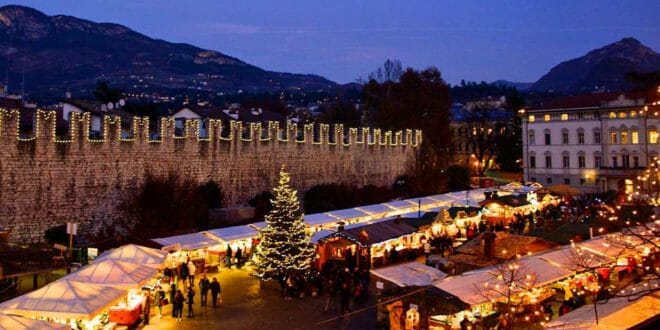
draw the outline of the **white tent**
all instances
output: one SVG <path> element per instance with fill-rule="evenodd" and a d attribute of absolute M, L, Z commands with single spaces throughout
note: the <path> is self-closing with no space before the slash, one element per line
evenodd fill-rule
<path fill-rule="evenodd" d="M 105 260 L 116 260 L 136 264 L 155 266 L 161 266 L 166 257 L 165 253 L 159 250 L 132 244 L 128 244 L 115 249 L 104 252 L 96 261 Z"/>
<path fill-rule="evenodd" d="M 164 248 L 172 246 L 176 246 L 182 249 L 187 250 L 193 250 L 206 247 L 213 246 L 219 243 L 215 240 L 208 237 L 201 232 L 186 234 L 167 237 L 161 238 L 156 238 L 151 240 L 163 246 Z"/>
<path fill-rule="evenodd" d="M 71 328 L 68 325 L 49 322 L 42 321 L 20 317 L 21 316 L 13 316 L 2 314 L 0 312 L 0 330 L 17 330 L 40 329 L 58 329 L 62 330 Z"/>
<path fill-rule="evenodd" d="M 101 285 L 111 286 L 121 288 L 130 288 L 140 286 L 145 284 L 156 275 L 157 271 L 155 268 L 137 264 L 128 263 L 121 261 L 109 259 L 97 261 L 66 277 L 68 280 Z"/>
<path fill-rule="evenodd" d="M 49 284 L 39 289 L 0 304 L 0 309 L 4 314 L 19 315 L 26 317 L 41 317 L 65 319 L 69 318 L 90 320 L 107 308 L 114 305 L 126 295 L 126 291 L 117 288 L 72 281 L 65 278 Z"/>
<path fill-rule="evenodd" d="M 445 278 L 447 274 L 433 267 L 428 266 L 414 261 L 387 267 L 371 270 L 370 272 L 374 275 L 390 282 L 400 287 L 415 286 L 427 286 L 440 279 Z"/>
<path fill-rule="evenodd" d="M 566 314 L 547 324 L 546 329 L 626 329 L 634 327 L 650 319 L 660 315 L 660 292 L 656 292 L 634 300 L 624 297 L 612 298 L 604 304 L 597 305 L 599 320 L 596 325 L 593 305 L 588 304 Z"/>
<path fill-rule="evenodd" d="M 248 225 L 241 225 L 237 226 L 227 227 L 210 230 L 206 232 L 210 234 L 215 238 L 224 242 L 229 242 L 237 240 L 247 239 L 256 237 L 258 234 L 258 229 L 255 229 L 255 227 Z"/>

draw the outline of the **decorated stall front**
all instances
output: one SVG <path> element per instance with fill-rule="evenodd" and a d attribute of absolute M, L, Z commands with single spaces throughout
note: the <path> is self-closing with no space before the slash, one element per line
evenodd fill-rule
<path fill-rule="evenodd" d="M 530 193 L 528 194 L 502 196 L 495 196 L 480 203 L 483 208 L 482 212 L 485 221 L 489 224 L 494 225 L 499 224 L 506 225 L 515 220 L 516 215 L 526 215 L 537 210 L 538 206 L 534 199 L 535 193 Z"/>
<path fill-rule="evenodd" d="M 108 310 L 126 297 L 126 290 L 108 286 L 84 283 L 69 280 L 65 278 L 49 284 L 39 289 L 0 304 L 0 311 L 5 314 L 16 315 L 28 318 L 64 324 L 68 324 L 71 328 L 90 330 L 103 328 L 108 322 Z"/>
<path fill-rule="evenodd" d="M 414 244 L 412 235 L 418 230 L 398 218 L 350 228 L 340 228 L 336 231 L 323 238 L 318 239 L 318 266 L 322 268 L 326 262 L 333 260 L 355 267 L 375 267 L 405 259 L 410 254 L 414 254 L 420 246 Z"/>

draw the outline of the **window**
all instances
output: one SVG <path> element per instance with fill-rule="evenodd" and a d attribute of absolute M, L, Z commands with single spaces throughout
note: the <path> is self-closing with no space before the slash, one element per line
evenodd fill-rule
<path fill-rule="evenodd" d="M 552 168 L 552 161 L 551 156 L 546 156 L 545 159 L 545 167 L 548 168 Z"/>
<path fill-rule="evenodd" d="M 562 161 L 563 159 L 563 168 L 570 168 L 570 160 L 569 156 L 564 155 Z"/>
<path fill-rule="evenodd" d="M 530 156 L 529 159 L 529 167 L 532 168 L 536 168 L 536 160 L 535 156 Z"/>
<path fill-rule="evenodd" d="M 637 112 L 635 111 L 631 111 L 630 116 L 632 118 L 637 117 Z"/>
<path fill-rule="evenodd" d="M 577 114 L 577 119 L 583 119 L 584 117 L 584 113 L 580 112 L 578 113 Z"/>
<path fill-rule="evenodd" d="M 548 184 L 552 184 L 552 178 L 548 177 L 546 179 L 546 183 Z"/>
<path fill-rule="evenodd" d="M 594 156 L 594 167 L 596 168 L 600 168 L 602 165 L 602 158 L 599 156 Z"/>
<path fill-rule="evenodd" d="M 568 144 L 569 142 L 569 136 L 568 132 L 562 132 L 562 144 Z"/>
<path fill-rule="evenodd" d="M 610 112 L 609 117 L 609 118 L 613 119 L 616 118 L 616 113 L 614 112 Z"/>
<path fill-rule="evenodd" d="M 600 144 L 601 142 L 601 135 L 599 131 L 595 131 L 594 134 L 594 144 Z"/>
<path fill-rule="evenodd" d="M 545 114 L 544 117 L 544 121 L 548 122 L 549 121 L 550 121 L 551 116 L 549 115 L 551 114 Z"/>
<path fill-rule="evenodd" d="M 564 113 L 560 115 L 562 116 L 560 117 L 562 121 L 564 121 L 568 120 L 569 116 L 568 118 L 568 114 Z"/>
<path fill-rule="evenodd" d="M 584 133 L 582 132 L 578 132 L 578 144 L 582 144 L 586 143 L 584 141 Z"/>
<path fill-rule="evenodd" d="M 628 132 L 626 131 L 621 131 L 620 134 L 620 143 L 623 144 L 627 144 L 628 142 Z"/>
<path fill-rule="evenodd" d="M 618 161 L 616 156 L 612 156 L 612 166 L 613 168 L 617 168 L 618 166 Z"/>
<path fill-rule="evenodd" d="M 551 134 L 549 133 L 545 133 L 545 145 L 550 145 L 551 143 Z"/>
<path fill-rule="evenodd" d="M 630 166 L 630 160 L 629 155 L 623 155 L 621 156 L 622 162 L 622 167 L 625 168 L 629 168 Z"/>
<path fill-rule="evenodd" d="M 586 179 L 581 178 L 580 180 L 579 178 L 580 185 L 584 185 L 586 181 L 584 180 Z"/>
<path fill-rule="evenodd" d="M 528 122 L 532 123 L 535 122 L 535 116 L 533 115 L 529 115 L 528 118 Z"/>
<path fill-rule="evenodd" d="M 625 118 L 627 117 L 627 113 L 625 112 L 620 112 L 619 114 L 619 118 Z"/>
<path fill-rule="evenodd" d="M 581 156 L 578 156 L 578 164 L 579 168 L 585 168 L 586 166 L 585 157 L 583 155 L 579 155 Z"/>
<path fill-rule="evenodd" d="M 634 144 L 639 144 L 639 132 L 635 130 L 631 132 L 631 143 Z"/>
<path fill-rule="evenodd" d="M 614 130 L 613 132 L 610 132 L 610 144 L 616 144 L 617 142 L 617 134 Z"/>
<path fill-rule="evenodd" d="M 639 164 L 639 157 L 637 156 L 633 156 L 633 166 L 634 168 L 638 168 L 640 167 Z"/>
<path fill-rule="evenodd" d="M 649 142 L 650 144 L 654 144 L 658 143 L 658 134 L 657 130 L 653 129 L 651 129 L 648 134 L 649 136 Z"/>
<path fill-rule="evenodd" d="M 564 178 L 564 184 L 569 185 L 570 185 L 570 178 Z"/>
<path fill-rule="evenodd" d="M 530 131 L 532 132 L 529 132 L 529 144 L 531 145 L 535 145 L 535 135 L 534 131 Z"/>

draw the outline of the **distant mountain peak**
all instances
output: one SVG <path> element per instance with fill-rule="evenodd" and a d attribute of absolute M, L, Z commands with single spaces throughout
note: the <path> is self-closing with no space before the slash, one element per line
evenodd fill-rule
<path fill-rule="evenodd" d="M 118 24 L 110 23 L 100 23 L 65 15 L 48 16 L 37 10 L 25 6 L 9 5 L 0 8 L 0 69 L 7 65 L 7 55 L 11 55 L 9 68 L 10 82 L 22 79 L 23 64 L 17 65 L 17 58 L 23 58 L 26 78 L 26 91 L 37 96 L 63 95 L 65 90 L 86 91 L 93 87 L 98 80 L 107 80 L 116 88 L 129 92 L 150 92 L 155 90 L 202 91 L 210 93 L 263 92 L 272 92 L 290 89 L 313 91 L 334 88 L 337 84 L 317 75 L 284 73 L 267 71 L 215 50 L 204 49 L 187 44 L 154 39 Z"/>
<path fill-rule="evenodd" d="M 554 67 L 550 71 L 531 86 L 530 90 L 543 92 L 548 91 L 567 93 L 582 93 L 586 92 L 622 90 L 629 88 L 629 84 L 625 79 L 626 74 L 632 72 L 645 73 L 660 70 L 660 55 L 652 49 L 646 46 L 636 39 L 631 37 L 627 37 L 597 49 L 590 51 L 584 56 L 563 62 Z"/>

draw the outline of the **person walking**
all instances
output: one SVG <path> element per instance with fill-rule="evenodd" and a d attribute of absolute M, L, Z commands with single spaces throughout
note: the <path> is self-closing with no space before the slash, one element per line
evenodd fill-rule
<path fill-rule="evenodd" d="M 181 291 L 182 290 L 177 290 L 174 301 L 173 306 L 174 316 L 176 320 L 180 322 L 182 317 L 184 301 L 185 299 Z"/>
<path fill-rule="evenodd" d="M 196 267 L 195 264 L 191 261 L 189 261 L 187 265 L 188 271 L 189 288 L 194 288 L 194 279 L 196 271 Z"/>
<path fill-rule="evenodd" d="M 157 297 L 158 313 L 159 311 L 158 317 L 161 318 L 162 316 L 162 310 L 165 303 L 165 293 L 160 285 L 158 285 L 157 288 Z"/>
<path fill-rule="evenodd" d="M 220 283 L 216 280 L 218 279 L 214 277 L 210 284 L 210 288 L 212 299 L 212 304 L 213 308 L 215 308 L 217 304 L 219 296 L 221 292 L 221 288 Z"/>
<path fill-rule="evenodd" d="M 170 285 L 170 292 L 169 290 L 170 296 L 170 302 L 172 305 L 172 316 L 173 318 L 177 318 L 176 312 L 177 314 L 176 301 L 176 294 L 178 290 L 176 288 L 176 284 L 175 282 L 171 282 Z"/>
<path fill-rule="evenodd" d="M 235 256 L 236 261 L 237 269 L 240 269 L 242 265 L 242 251 L 240 247 L 236 249 Z"/>
<path fill-rule="evenodd" d="M 192 285 L 188 287 L 187 296 L 188 314 L 188 318 L 193 318 L 194 316 L 193 306 L 194 302 L 194 297 L 195 293 Z"/>
<path fill-rule="evenodd" d="M 203 308 L 207 305 L 208 293 L 208 292 L 210 288 L 210 282 L 204 273 L 202 276 L 199 282 L 200 294 L 200 303 Z"/>

